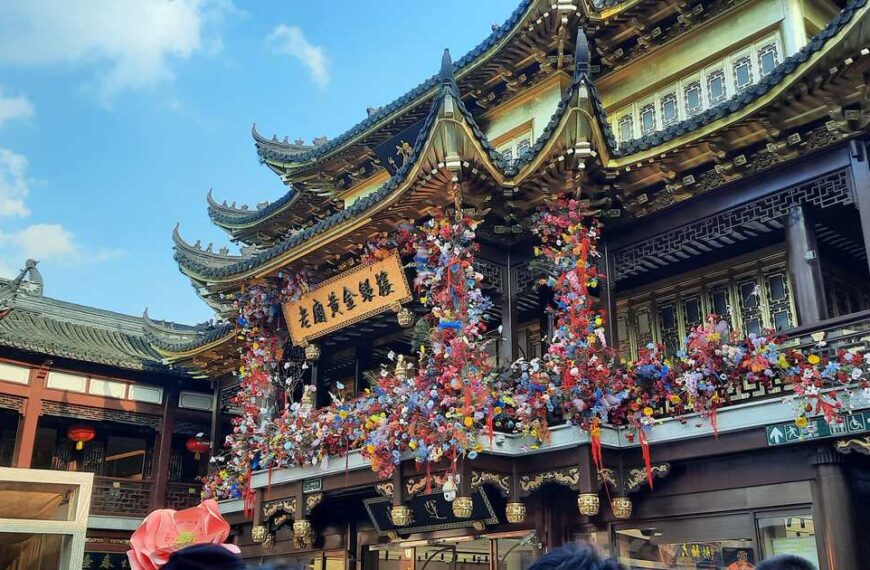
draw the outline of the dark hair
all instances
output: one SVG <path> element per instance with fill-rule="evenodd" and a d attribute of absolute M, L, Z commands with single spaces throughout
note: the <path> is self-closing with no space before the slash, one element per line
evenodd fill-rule
<path fill-rule="evenodd" d="M 553 550 L 537 560 L 530 566 L 528 570 L 623 570 L 622 566 L 614 559 L 602 559 L 591 545 L 583 543 L 568 544 Z"/>
<path fill-rule="evenodd" d="M 197 544 L 182 549 L 172 554 L 162 570 L 244 570 L 246 566 L 239 556 L 222 546 L 213 544 Z"/>
<path fill-rule="evenodd" d="M 782 554 L 767 559 L 757 565 L 756 570 L 816 570 L 815 566 L 810 562 L 798 556 L 786 554 Z"/>

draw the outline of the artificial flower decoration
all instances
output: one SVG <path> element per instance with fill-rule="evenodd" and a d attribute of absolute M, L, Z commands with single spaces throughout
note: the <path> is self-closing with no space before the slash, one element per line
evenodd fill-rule
<path fill-rule="evenodd" d="M 130 541 L 131 549 L 127 553 L 131 570 L 157 570 L 167 563 L 171 555 L 176 551 L 195 544 L 214 544 L 221 545 L 235 553 L 240 553 L 239 549 L 234 545 L 224 543 L 230 532 L 230 526 L 219 512 L 217 503 L 213 500 L 205 500 L 198 506 L 178 511 L 167 509 L 159 509 L 150 513 L 132 535 Z"/>

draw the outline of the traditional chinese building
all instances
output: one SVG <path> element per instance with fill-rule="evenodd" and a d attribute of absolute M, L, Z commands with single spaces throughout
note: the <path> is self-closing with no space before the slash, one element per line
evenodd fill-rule
<path fill-rule="evenodd" d="M 287 186 L 284 196 L 251 209 L 209 199 L 208 214 L 240 248 L 237 255 L 189 244 L 175 231 L 175 257 L 203 300 L 232 325 L 161 349 L 167 361 L 202 369 L 221 386 L 219 429 L 233 444 L 212 485 L 235 526 L 235 539 L 248 559 L 295 560 L 315 568 L 373 570 L 444 568 L 521 570 L 542 551 L 575 539 L 591 540 L 633 568 L 746 568 L 773 554 L 791 551 L 830 569 L 858 569 L 870 558 L 864 529 L 870 500 L 870 414 L 859 387 L 868 380 L 863 355 L 870 337 L 870 175 L 867 147 L 870 18 L 865 0 L 695 0 L 686 2 L 526 0 L 474 50 L 454 62 L 445 51 L 439 72 L 333 139 L 307 144 L 252 133 L 259 158 Z"/>
<path fill-rule="evenodd" d="M 44 296 L 42 279 L 34 262 L 30 262 L 14 280 L 0 280 L 0 467 L 35 469 L 94 473 L 87 529 L 84 568 L 130 568 L 126 560 L 127 539 L 148 512 L 156 508 L 182 508 L 198 504 L 201 484 L 197 478 L 207 473 L 215 393 L 199 371 L 167 365 L 160 351 L 195 340 L 208 341 L 202 328 L 152 321 L 61 301 Z M 0 530 L 0 566 L 41 558 L 44 565 L 58 567 L 60 540 L 72 540 L 72 536 L 8 534 L 12 528 L 3 524 Z M 21 493 L 13 500 L 14 490 L 2 485 L 4 520 L 32 517 L 59 521 L 52 509 L 63 510 L 49 501 L 49 493 Z M 39 512 L 9 511 L 32 507 Z M 30 481 L 23 475 L 18 484 Z"/>

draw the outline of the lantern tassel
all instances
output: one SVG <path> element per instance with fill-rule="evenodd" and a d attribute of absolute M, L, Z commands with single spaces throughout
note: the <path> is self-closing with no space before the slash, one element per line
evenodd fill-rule
<path fill-rule="evenodd" d="M 644 429 L 640 428 L 638 431 L 638 438 L 641 446 L 643 459 L 648 483 L 651 489 L 653 489 L 653 475 L 651 465 L 651 459 L 649 443 Z"/>

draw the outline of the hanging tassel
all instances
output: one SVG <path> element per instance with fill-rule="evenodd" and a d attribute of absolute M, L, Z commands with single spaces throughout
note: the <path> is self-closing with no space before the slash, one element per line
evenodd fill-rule
<path fill-rule="evenodd" d="M 488 406 L 487 429 L 487 433 L 489 437 L 490 449 L 492 449 L 494 445 L 494 418 L 492 405 L 491 404 Z"/>
<path fill-rule="evenodd" d="M 600 474 L 603 468 L 603 459 L 601 439 L 600 428 L 596 420 L 590 432 L 591 453 L 594 464 L 598 473 Z"/>
<path fill-rule="evenodd" d="M 653 488 L 653 474 L 651 466 L 650 448 L 644 428 L 638 428 L 638 438 L 641 446 L 643 459 L 647 477 L 647 480 L 651 490 Z"/>
<path fill-rule="evenodd" d="M 246 518 L 253 518 L 254 512 L 254 494 L 252 488 L 252 470 L 249 463 L 247 470 L 245 488 L 243 492 L 243 513 Z"/>
<path fill-rule="evenodd" d="M 715 438 L 718 439 L 718 425 L 717 408 L 715 405 L 711 408 L 710 417 L 710 421 L 713 432 Z"/>

